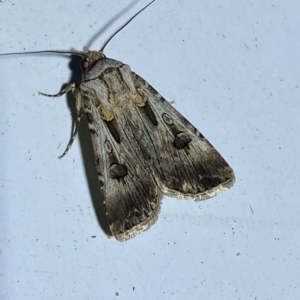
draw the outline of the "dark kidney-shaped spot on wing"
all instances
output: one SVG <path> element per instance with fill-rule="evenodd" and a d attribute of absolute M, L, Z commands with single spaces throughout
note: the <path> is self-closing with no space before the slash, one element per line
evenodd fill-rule
<path fill-rule="evenodd" d="M 123 165 L 115 163 L 116 164 L 111 165 L 111 167 L 109 169 L 109 174 L 110 178 L 115 179 L 119 179 L 126 176 L 127 174 L 127 168 Z"/>
<path fill-rule="evenodd" d="M 188 143 L 190 143 L 192 139 L 191 139 L 190 135 L 184 132 L 180 132 L 182 133 L 178 133 L 173 142 L 173 146 L 178 149 L 181 149 L 188 145 Z"/>

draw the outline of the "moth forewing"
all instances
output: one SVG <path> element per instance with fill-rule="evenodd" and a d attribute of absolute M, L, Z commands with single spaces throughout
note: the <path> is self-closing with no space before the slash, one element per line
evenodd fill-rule
<path fill-rule="evenodd" d="M 142 122 L 144 127 L 144 132 L 149 134 L 145 134 L 140 137 L 140 143 L 147 145 L 151 140 L 155 140 L 156 156 L 149 154 L 152 157 L 150 165 L 153 171 L 159 186 L 163 192 L 181 198 L 192 198 L 196 200 L 203 200 L 215 196 L 217 192 L 228 188 L 232 186 L 235 180 L 233 171 L 224 159 L 196 128 L 188 121 L 168 102 L 152 87 L 143 79 L 132 72 L 133 79 L 136 87 L 145 100 L 146 113 L 139 118 L 143 120 L 148 118 L 148 122 Z M 144 147 L 146 150 L 150 148 Z"/>
<path fill-rule="evenodd" d="M 125 240 L 146 229 L 156 221 L 160 205 L 160 191 L 153 177 L 149 173 L 149 168 L 141 153 L 141 149 L 135 135 L 136 129 L 132 128 L 130 119 L 134 116 L 125 113 L 124 109 L 132 104 L 135 98 L 135 89 L 128 75 L 127 66 L 113 59 L 102 58 L 94 65 L 92 72 L 98 75 L 92 76 L 84 74 L 83 78 L 90 78 L 79 85 L 84 109 L 87 118 L 89 127 L 91 133 L 100 185 L 102 189 L 111 230 L 117 239 Z"/>

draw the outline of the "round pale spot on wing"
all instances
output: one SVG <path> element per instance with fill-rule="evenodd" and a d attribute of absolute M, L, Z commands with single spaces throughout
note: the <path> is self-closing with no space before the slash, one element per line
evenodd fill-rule
<path fill-rule="evenodd" d="M 105 142 L 105 148 L 107 152 L 107 153 L 111 153 L 112 151 L 112 147 L 111 143 L 107 140 Z"/>
<path fill-rule="evenodd" d="M 163 119 L 166 124 L 171 125 L 173 124 L 173 120 L 171 118 L 168 114 L 164 113 L 162 116 Z"/>

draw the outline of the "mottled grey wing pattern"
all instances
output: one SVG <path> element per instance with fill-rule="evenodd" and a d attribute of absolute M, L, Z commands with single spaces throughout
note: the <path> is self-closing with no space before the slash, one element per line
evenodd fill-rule
<path fill-rule="evenodd" d="M 132 77 L 139 96 L 143 98 L 147 106 L 138 109 L 141 119 L 144 124 L 144 134 L 139 139 L 139 143 L 146 152 L 146 156 L 150 166 L 153 171 L 158 185 L 163 192 L 181 198 L 192 198 L 196 200 L 202 200 L 215 196 L 217 192 L 228 188 L 232 186 L 235 179 L 233 171 L 224 159 L 197 129 L 187 120 L 151 86 L 146 81 L 136 74 L 132 72 Z"/>
<path fill-rule="evenodd" d="M 104 195 L 104 199 L 111 230 L 118 240 L 125 240 L 146 229 L 156 221 L 160 206 L 160 191 L 181 198 L 192 198 L 196 200 L 202 200 L 213 196 L 219 191 L 229 188 L 234 182 L 234 175 L 232 170 L 221 156 L 194 126 L 190 123 L 168 102 L 160 95 L 144 80 L 130 70 L 129 66 L 118 61 L 102 57 L 84 76 L 80 88 L 81 97 L 78 101 L 83 103 L 92 138 L 100 184 Z"/>
<path fill-rule="evenodd" d="M 140 154 L 140 149 L 128 120 L 133 116 L 125 114 L 121 104 L 117 105 L 120 99 L 119 95 L 116 91 L 124 85 L 122 81 L 117 80 L 117 69 L 111 68 L 110 70 L 100 75 L 100 79 L 95 79 L 82 83 L 80 87 L 83 97 L 84 108 L 90 129 L 98 174 L 99 179 L 104 198 L 104 202 L 111 231 L 118 240 L 124 241 L 138 233 L 144 231 L 156 221 L 160 206 L 161 193 L 154 179 L 149 172 L 148 167 Z M 125 100 L 130 93 L 124 90 L 122 96 Z M 100 96 L 111 95 L 106 99 Z M 110 116 L 114 119 L 106 121 Z M 104 103 L 109 99 L 110 103 Z M 99 80 L 96 84 L 94 80 Z M 117 86 L 120 82 L 121 86 Z"/>

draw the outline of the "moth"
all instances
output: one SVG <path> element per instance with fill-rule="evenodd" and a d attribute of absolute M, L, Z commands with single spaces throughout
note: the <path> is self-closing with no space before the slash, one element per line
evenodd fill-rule
<path fill-rule="evenodd" d="M 215 196 L 218 192 L 230 188 L 235 182 L 234 172 L 225 160 L 200 132 L 151 86 L 148 82 L 132 71 L 128 65 L 114 59 L 108 58 L 104 55 L 104 49 L 108 42 L 137 15 L 155 1 L 152 1 L 135 15 L 124 25 L 110 37 L 103 47 L 97 51 L 91 51 L 84 47 L 82 52 L 76 51 L 54 51 L 64 53 L 69 53 L 81 56 L 82 79 L 81 83 L 71 83 L 56 95 L 39 94 L 50 97 L 59 97 L 71 90 L 76 100 L 77 118 L 71 140 L 61 158 L 67 153 L 76 137 L 80 120 L 84 115 L 87 119 L 93 146 L 100 187 L 104 198 L 104 202 L 111 232 L 117 240 L 124 241 L 146 230 L 157 220 L 160 209 L 162 194 L 173 196 L 182 199 L 202 200 Z"/>

